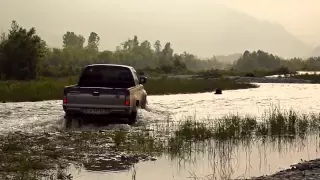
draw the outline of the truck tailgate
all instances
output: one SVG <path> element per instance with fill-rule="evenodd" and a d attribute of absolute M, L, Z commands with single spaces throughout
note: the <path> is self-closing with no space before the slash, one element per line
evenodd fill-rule
<path fill-rule="evenodd" d="M 68 104 L 68 105 L 72 106 L 83 107 L 88 107 L 99 108 L 108 107 L 113 106 L 111 107 L 125 106 L 126 95 L 130 95 L 129 94 L 127 89 L 117 88 L 108 88 L 86 87 L 70 87 L 65 90 L 65 94 Z"/>

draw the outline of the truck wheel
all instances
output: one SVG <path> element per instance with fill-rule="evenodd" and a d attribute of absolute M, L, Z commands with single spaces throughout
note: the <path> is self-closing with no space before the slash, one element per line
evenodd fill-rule
<path fill-rule="evenodd" d="M 65 124 L 67 129 L 74 128 L 80 128 L 82 125 L 82 119 L 73 117 L 71 114 L 67 114 L 67 112 L 64 117 L 65 121 Z"/>
<path fill-rule="evenodd" d="M 141 108 L 144 109 L 146 108 L 147 100 L 147 98 L 148 97 L 144 96 L 141 102 Z"/>
<path fill-rule="evenodd" d="M 136 121 L 137 123 L 137 112 L 133 112 L 129 115 L 128 120 L 128 124 L 131 125 L 133 125 Z"/>
<path fill-rule="evenodd" d="M 65 125 L 67 129 L 71 128 L 72 124 L 72 118 L 67 116 L 64 117 L 65 123 Z"/>

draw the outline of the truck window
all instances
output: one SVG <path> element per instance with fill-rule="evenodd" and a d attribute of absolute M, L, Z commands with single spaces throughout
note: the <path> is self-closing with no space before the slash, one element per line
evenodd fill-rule
<path fill-rule="evenodd" d="M 135 83 L 132 73 L 129 68 L 117 66 L 87 66 L 83 71 L 80 77 L 79 82 L 79 86 L 86 87 L 101 87 L 120 88 L 129 88 L 136 85 L 135 84 Z"/>

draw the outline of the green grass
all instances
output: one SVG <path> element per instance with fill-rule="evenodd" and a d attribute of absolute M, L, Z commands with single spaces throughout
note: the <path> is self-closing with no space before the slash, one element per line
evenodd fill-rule
<path fill-rule="evenodd" d="M 62 99 L 63 93 L 63 88 L 68 85 L 76 84 L 78 78 L 74 77 L 70 77 L 68 78 L 55 79 L 47 78 L 43 78 L 38 80 L 30 81 L 0 81 L 0 102 L 15 102 L 32 101 L 53 100 L 57 100 Z M 217 88 L 221 88 L 223 90 L 253 88 L 258 86 L 251 84 L 244 84 L 236 83 L 230 80 L 222 80 L 224 79 L 216 80 L 192 79 L 166 78 L 150 78 L 146 84 L 144 85 L 148 95 L 153 95 L 187 93 L 207 92 L 213 91 Z"/>
<path fill-rule="evenodd" d="M 0 101 L 5 102 L 35 101 L 47 100 L 62 99 L 63 95 L 63 90 L 64 86 L 72 84 L 75 82 L 73 78 L 66 78 L 64 79 L 45 79 L 29 81 L 0 81 Z"/>
<path fill-rule="evenodd" d="M 293 75 L 292 77 L 297 79 L 310 80 L 312 84 L 313 83 L 320 83 L 320 75 L 318 74 L 303 74 L 299 75 Z"/>
<path fill-rule="evenodd" d="M 147 83 L 144 85 L 147 92 L 151 95 L 175 94 L 195 93 L 208 92 L 212 92 L 217 88 L 224 90 L 244 89 L 251 88 L 255 88 L 259 86 L 252 84 L 241 83 L 237 83 L 234 81 L 226 79 L 220 78 L 222 79 L 201 79 L 203 78 L 196 79 L 168 78 L 160 78 L 158 79 L 149 79 Z"/>
<path fill-rule="evenodd" d="M 179 129 L 175 133 L 177 137 L 190 140 L 196 141 L 208 139 L 222 140 L 239 139 L 246 139 L 270 137 L 305 137 L 306 133 L 319 132 L 320 128 L 320 114 L 313 113 L 307 114 L 300 114 L 292 110 L 286 111 L 281 111 L 276 108 L 274 108 L 265 113 L 263 119 L 258 119 L 252 116 L 241 116 L 233 114 L 229 115 L 213 120 L 207 119 L 204 121 L 200 122 L 193 119 L 189 119 L 179 126 Z"/>

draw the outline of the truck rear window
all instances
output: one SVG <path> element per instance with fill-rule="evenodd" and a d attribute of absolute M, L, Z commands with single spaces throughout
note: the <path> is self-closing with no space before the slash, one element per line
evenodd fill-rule
<path fill-rule="evenodd" d="M 83 71 L 80 77 L 78 85 L 84 87 L 100 87 L 121 88 L 129 88 L 135 85 L 135 82 L 132 73 L 129 69 L 125 67 L 111 66 L 87 66 Z"/>

